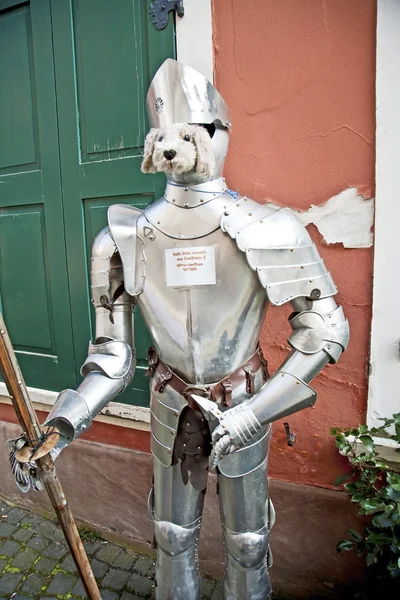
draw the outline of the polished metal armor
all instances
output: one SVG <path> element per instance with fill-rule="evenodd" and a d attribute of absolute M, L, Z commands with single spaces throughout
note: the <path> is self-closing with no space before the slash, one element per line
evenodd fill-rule
<path fill-rule="evenodd" d="M 95 414 L 127 386 L 134 372 L 135 360 L 132 313 L 136 304 L 151 334 L 156 353 L 170 379 L 153 369 L 151 383 L 151 450 L 154 456 L 154 488 L 148 501 L 157 545 L 156 592 L 157 600 L 201 600 L 197 552 L 205 489 L 182 476 L 185 442 L 197 422 L 206 439 L 211 430 L 213 438 L 211 465 L 217 468 L 220 509 L 226 559 L 223 593 L 224 600 L 263 600 L 271 596 L 269 534 L 274 518 L 272 503 L 268 499 L 267 461 L 272 421 L 314 404 L 317 394 L 308 384 L 327 363 L 335 363 L 348 344 L 348 323 L 333 299 L 337 288 L 304 227 L 288 208 L 277 210 L 230 191 L 221 175 L 228 141 L 229 115 L 225 104 L 215 88 L 194 70 L 168 59 L 156 74 L 148 94 L 149 119 L 154 128 L 179 122 L 215 124 L 215 132 L 212 142 L 217 166 L 214 176 L 206 181 L 193 173 L 169 174 L 164 196 L 143 211 L 124 205 L 111 205 L 108 215 L 109 226 L 99 234 L 93 246 L 92 271 L 92 297 L 96 312 L 96 338 L 89 346 L 89 354 L 82 369 L 83 381 L 77 391 L 63 391 L 46 421 L 56 425 L 62 433 L 54 455 L 89 426 Z M 292 306 L 290 345 L 292 349 L 279 370 L 267 381 L 261 369 L 254 373 L 245 366 L 256 350 L 268 304 L 279 305 L 290 302 Z M 227 381 L 243 368 L 250 379 L 229 390 L 229 403 L 211 401 L 210 390 L 216 382 Z M 171 376 L 188 385 L 183 395 L 172 386 Z M 182 429 L 186 434 L 177 454 L 177 436 Z M 196 405 L 202 416 L 193 417 Z"/>

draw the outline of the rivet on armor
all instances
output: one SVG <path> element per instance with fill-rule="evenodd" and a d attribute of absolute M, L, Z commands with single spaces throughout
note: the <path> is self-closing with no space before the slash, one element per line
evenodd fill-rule
<path fill-rule="evenodd" d="M 321 295 L 321 291 L 317 288 L 316 288 L 312 290 L 310 296 L 313 299 L 319 299 Z M 312 282 L 312 280 L 309 281 Z"/>

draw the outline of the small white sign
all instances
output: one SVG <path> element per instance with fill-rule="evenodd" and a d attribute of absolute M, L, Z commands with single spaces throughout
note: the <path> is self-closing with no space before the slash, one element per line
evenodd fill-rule
<path fill-rule="evenodd" d="M 166 280 L 168 287 L 172 287 L 206 285 L 211 285 L 216 284 L 215 246 L 202 246 L 200 247 L 174 248 L 165 250 Z"/>

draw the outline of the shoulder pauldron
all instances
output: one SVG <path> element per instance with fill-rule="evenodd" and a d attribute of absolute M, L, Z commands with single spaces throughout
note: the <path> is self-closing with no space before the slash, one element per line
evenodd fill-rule
<path fill-rule="evenodd" d="M 275 305 L 280 305 L 299 297 L 303 296 L 314 300 L 331 296 L 337 293 L 335 285 L 306 229 L 294 214 L 287 208 L 276 210 L 267 205 L 261 205 L 249 199 L 243 198 L 225 212 L 221 220 L 221 229 L 235 239 L 239 249 L 244 252 L 251 268 L 257 272 L 261 283 L 265 288 L 270 302 Z"/>
<path fill-rule="evenodd" d="M 144 266 L 144 256 L 143 249 L 144 241 L 139 238 L 137 234 L 137 223 L 142 212 L 140 209 L 127 205 L 117 204 L 111 206 L 108 211 L 108 217 L 110 232 L 113 239 L 116 245 L 122 261 L 124 277 L 124 286 L 127 292 L 133 296 L 137 296 L 143 292 L 145 271 Z"/>

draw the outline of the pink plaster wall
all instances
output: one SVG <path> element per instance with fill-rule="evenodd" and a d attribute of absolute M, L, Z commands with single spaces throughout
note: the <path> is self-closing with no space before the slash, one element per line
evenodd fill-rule
<path fill-rule="evenodd" d="M 320 205 L 339 192 L 349 187 L 356 187 L 365 198 L 374 195 L 374 103 L 376 0 L 246 0 L 213 0 L 215 83 L 230 107 L 233 128 L 225 175 L 230 186 L 261 202 L 268 200 L 305 211 L 311 204 Z M 336 425 L 351 426 L 365 420 L 367 396 L 367 367 L 371 311 L 373 249 L 345 249 L 339 244 L 328 247 L 315 227 L 310 225 L 309 230 L 340 291 L 337 299 L 343 306 L 351 328 L 351 343 L 337 366 L 328 366 L 314 383 L 320 397 L 315 406 L 289 418 L 290 424 L 299 436 L 292 450 L 285 445 L 283 425 L 276 423 L 271 458 L 271 477 L 329 487 L 344 466 L 329 435 L 329 428 Z M 262 344 L 274 370 L 285 356 L 289 329 L 286 320 L 290 310 L 272 308 L 262 333 Z"/>

